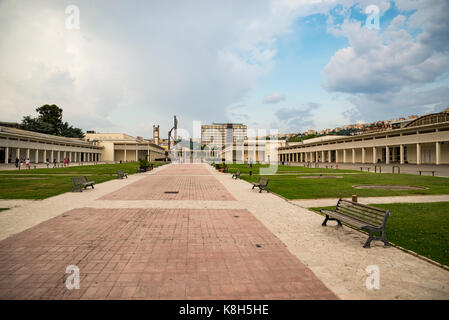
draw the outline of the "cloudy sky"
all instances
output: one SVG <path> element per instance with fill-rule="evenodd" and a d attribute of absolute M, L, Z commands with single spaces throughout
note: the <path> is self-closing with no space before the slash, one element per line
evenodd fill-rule
<path fill-rule="evenodd" d="M 120 132 L 151 137 L 153 124 L 161 125 L 161 135 L 165 137 L 175 114 L 181 127 L 191 131 L 192 121 L 211 122 L 242 122 L 253 128 L 278 129 L 283 132 L 331 128 L 349 123 L 387 119 L 395 117 L 439 111 L 449 106 L 449 0 L 350 1 L 314 0 L 158 1 L 54 0 L 50 1 L 0 0 L 0 121 L 20 121 L 24 115 L 33 115 L 35 108 L 44 104 L 56 104 L 64 109 L 64 119 L 84 130 L 92 129 L 103 132 Z M 380 29 L 367 28 L 365 10 L 370 4 L 379 7 Z M 66 11 L 69 4 L 79 8 L 79 29 L 75 28 L 73 11 Z"/>

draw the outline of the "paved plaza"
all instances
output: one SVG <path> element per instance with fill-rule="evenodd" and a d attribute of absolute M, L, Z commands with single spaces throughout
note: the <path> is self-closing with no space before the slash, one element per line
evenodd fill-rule
<path fill-rule="evenodd" d="M 449 299 L 449 271 L 393 247 L 385 248 L 379 243 L 373 244 L 371 249 L 361 248 L 367 236 L 349 228 L 321 227 L 322 217 L 306 207 L 321 206 L 321 202 L 293 203 L 270 193 L 257 193 L 246 181 L 232 179 L 230 174 L 219 173 L 206 164 L 170 164 L 146 173 L 131 175 L 128 179 L 108 181 L 81 193 L 67 193 L 40 201 L 0 200 L 0 207 L 11 207 L 0 214 L 0 299 Z M 68 290 L 65 285 L 67 265 L 76 265 L 80 271 L 80 289 Z M 366 287 L 366 268 L 372 264 L 380 268 L 380 288 L 372 291 Z"/>

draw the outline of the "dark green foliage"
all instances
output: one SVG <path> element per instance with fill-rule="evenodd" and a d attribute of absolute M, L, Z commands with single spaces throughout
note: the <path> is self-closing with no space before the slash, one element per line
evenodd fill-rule
<path fill-rule="evenodd" d="M 84 134 L 81 129 L 72 127 L 66 122 L 62 122 L 62 117 L 63 109 L 62 109 L 55 105 L 45 105 L 35 109 L 39 115 L 37 118 L 33 118 L 30 116 L 25 116 L 20 124 L 20 128 L 24 130 L 32 131 L 41 133 L 54 135 L 75 138 L 83 138 Z"/>

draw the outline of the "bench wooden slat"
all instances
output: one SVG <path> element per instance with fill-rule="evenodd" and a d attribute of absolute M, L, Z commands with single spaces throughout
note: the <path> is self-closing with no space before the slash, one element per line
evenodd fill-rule
<path fill-rule="evenodd" d="M 374 212 L 365 208 L 361 208 L 348 203 L 344 203 L 339 205 L 339 208 L 347 208 L 350 210 L 356 211 L 368 216 L 373 217 L 371 218 L 383 220 L 385 213 L 381 214 L 381 213 Z"/>
<path fill-rule="evenodd" d="M 357 206 L 362 207 L 368 210 L 380 212 L 378 213 L 386 213 L 386 210 L 362 204 L 357 202 Z M 354 204 L 354 202 L 347 200 L 342 199 L 338 201 L 344 203 Z"/>
<path fill-rule="evenodd" d="M 347 215 L 336 213 L 335 211 L 323 210 L 321 211 L 327 214 L 344 222 L 347 222 L 352 225 L 356 226 L 360 228 L 367 225 L 367 223 L 359 220 L 353 219 L 352 218 L 347 216 Z"/>
<path fill-rule="evenodd" d="M 362 220 L 364 219 L 368 219 L 376 222 L 377 223 L 382 223 L 383 220 L 385 215 L 377 215 L 365 210 L 366 209 L 358 207 L 345 203 L 347 204 L 340 204 L 336 209 L 336 211 L 345 211 L 349 212 L 354 215 L 359 216 Z"/>
<path fill-rule="evenodd" d="M 385 246 L 390 246 L 386 238 L 386 223 L 390 214 L 392 214 L 389 211 L 346 200 L 339 199 L 335 210 L 332 211 L 323 209 L 319 210 L 327 216 L 321 225 L 326 226 L 327 220 L 337 220 L 338 224 L 341 225 L 341 221 L 353 226 L 369 231 L 369 236 L 364 246 L 365 248 L 369 248 L 372 240 L 379 240 L 383 241 Z M 379 231 L 382 233 L 381 237 L 375 237 L 374 233 Z"/>
<path fill-rule="evenodd" d="M 382 223 L 382 221 L 374 220 L 371 217 L 365 216 L 354 211 L 350 211 L 345 209 L 340 209 L 336 211 L 337 213 L 351 217 L 351 218 L 362 222 L 367 222 L 365 223 L 374 226 L 380 226 Z"/>
<path fill-rule="evenodd" d="M 343 210 L 341 211 L 346 211 L 350 212 L 355 215 L 359 215 L 363 218 L 365 217 L 368 219 L 375 220 L 373 221 L 378 221 L 382 222 L 384 218 L 384 216 L 377 215 L 367 211 L 363 211 L 364 209 L 357 208 L 357 207 L 345 204 L 346 205 L 341 205 L 338 207 L 337 207 L 336 211 Z"/>

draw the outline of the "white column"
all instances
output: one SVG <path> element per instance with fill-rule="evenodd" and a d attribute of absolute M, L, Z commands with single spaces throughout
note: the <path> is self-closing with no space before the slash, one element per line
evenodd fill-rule
<path fill-rule="evenodd" d="M 364 165 L 365 161 L 365 151 L 366 153 L 364 146 L 362 149 L 362 162 Z"/>
<path fill-rule="evenodd" d="M 27 149 L 26 154 L 26 158 L 29 159 L 30 157 L 30 149 Z"/>
<path fill-rule="evenodd" d="M 329 163 L 333 161 L 331 161 L 332 159 L 331 154 L 331 150 L 329 150 L 328 153 L 328 161 Z"/>
<path fill-rule="evenodd" d="M 136 163 L 138 160 L 138 150 L 136 147 Z"/>
<path fill-rule="evenodd" d="M 37 164 L 39 161 L 39 151 L 37 148 L 35 151 L 35 163 Z"/>
<path fill-rule="evenodd" d="M 47 150 L 43 150 L 43 161 L 46 162 L 47 156 Z"/>
<path fill-rule="evenodd" d="M 72 162 L 72 153 L 73 152 L 69 151 L 69 162 Z"/>
<path fill-rule="evenodd" d="M 400 164 L 404 164 L 404 147 L 401 143 L 400 148 Z"/>
<path fill-rule="evenodd" d="M 353 147 L 352 152 L 352 163 L 355 164 L 355 150 Z"/>
<path fill-rule="evenodd" d="M 386 146 L 386 164 L 389 164 L 390 162 L 390 153 L 389 146 Z"/>
<path fill-rule="evenodd" d="M 338 163 L 339 161 L 339 150 L 335 150 L 335 162 Z"/>
<path fill-rule="evenodd" d="M 17 157 L 20 161 L 20 148 L 17 148 L 16 151 L 16 159 Z"/>
<path fill-rule="evenodd" d="M 372 153 L 373 152 L 372 160 L 373 164 L 376 164 L 377 163 L 377 159 L 375 158 L 377 158 L 376 151 L 377 151 L 376 147 L 373 147 Z"/>
<path fill-rule="evenodd" d="M 124 162 L 126 162 L 127 158 L 127 153 L 126 146 L 125 144 L 124 155 Z"/>
<path fill-rule="evenodd" d="M 51 157 L 50 162 L 53 162 L 54 158 L 54 150 L 51 150 Z"/>
<path fill-rule="evenodd" d="M 9 147 L 6 147 L 5 150 L 5 163 L 8 163 L 9 157 Z"/>
<path fill-rule="evenodd" d="M 61 159 L 61 151 L 57 151 L 57 162 L 59 163 Z"/>
<path fill-rule="evenodd" d="M 417 143 L 416 148 L 416 153 L 417 163 L 418 165 L 421 164 L 421 144 Z"/>
<path fill-rule="evenodd" d="M 441 144 L 440 142 L 436 142 L 436 163 L 434 164 L 438 165 L 440 164 L 441 158 Z"/>

